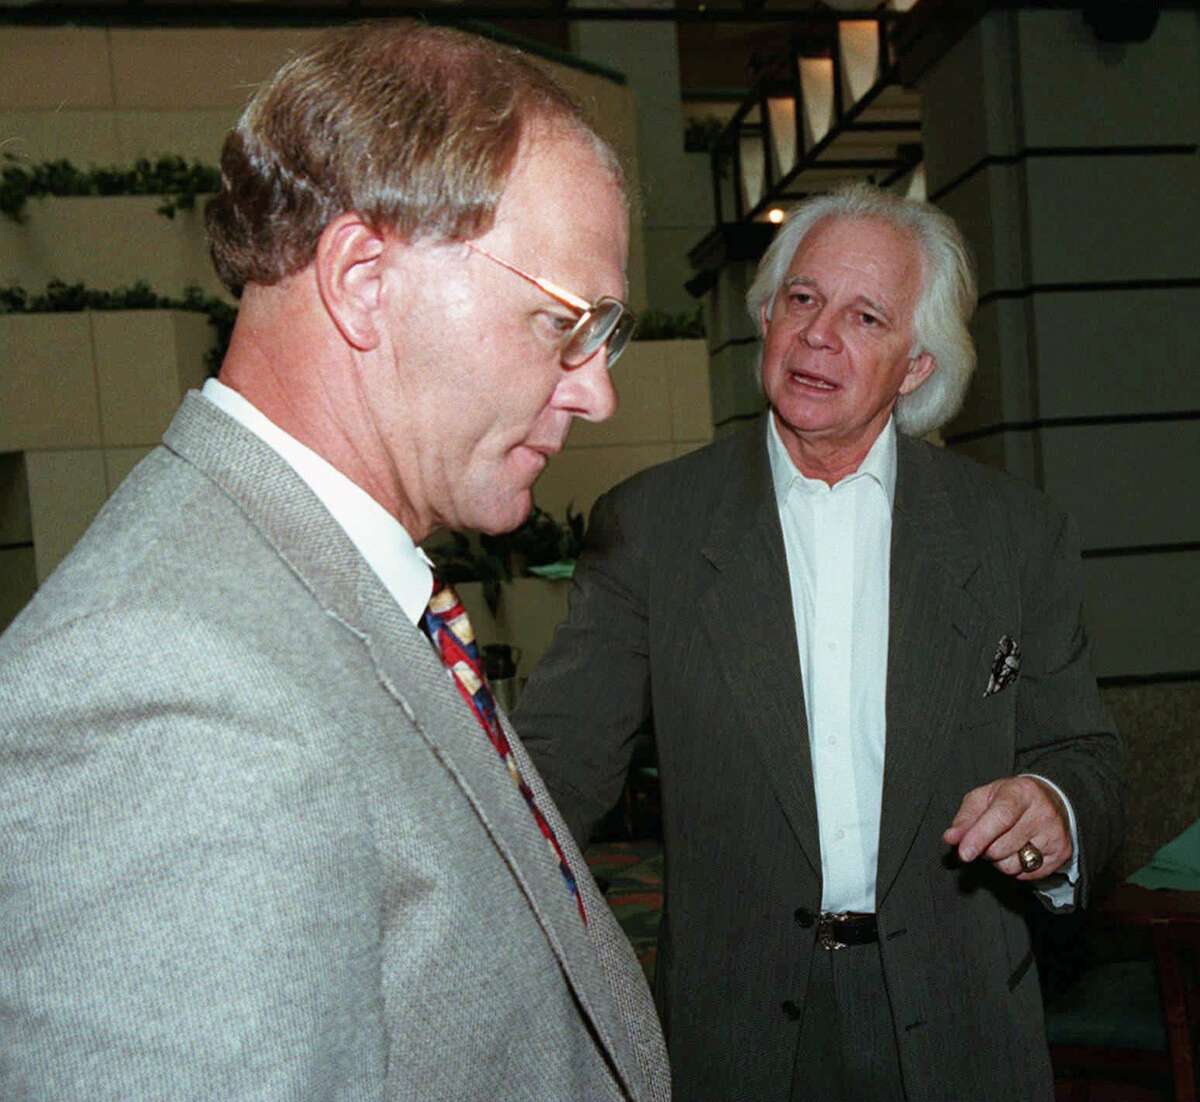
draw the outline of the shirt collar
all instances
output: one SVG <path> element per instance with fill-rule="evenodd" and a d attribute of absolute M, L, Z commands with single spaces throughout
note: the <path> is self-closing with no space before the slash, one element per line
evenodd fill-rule
<path fill-rule="evenodd" d="M 276 425 L 238 392 L 214 379 L 207 380 L 200 394 L 272 448 L 306 483 L 350 539 L 411 622 L 418 625 L 432 593 L 432 570 L 428 558 L 414 543 L 406 529 L 370 495 L 316 453 Z"/>
<path fill-rule="evenodd" d="M 839 481 L 834 488 L 843 486 L 862 477 L 871 477 L 883 491 L 890 509 L 894 504 L 897 458 L 896 428 L 893 416 L 889 418 L 883 429 L 878 435 L 857 471 Z M 773 483 L 778 504 L 782 506 L 793 488 L 809 493 L 830 492 L 827 484 L 818 479 L 809 479 L 796 468 L 780 436 L 773 410 L 768 410 L 768 451 Z"/>

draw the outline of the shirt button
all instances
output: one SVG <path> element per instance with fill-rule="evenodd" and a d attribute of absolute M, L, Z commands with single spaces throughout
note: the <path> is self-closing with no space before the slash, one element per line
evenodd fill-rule
<path fill-rule="evenodd" d="M 845 830 L 840 829 L 836 831 L 834 836 L 836 841 L 840 841 L 844 839 L 845 835 Z"/>
<path fill-rule="evenodd" d="M 831 641 L 827 643 L 827 649 L 830 653 L 837 651 L 837 644 Z"/>
<path fill-rule="evenodd" d="M 837 738 L 833 736 L 830 736 L 827 741 L 829 746 L 837 746 Z"/>

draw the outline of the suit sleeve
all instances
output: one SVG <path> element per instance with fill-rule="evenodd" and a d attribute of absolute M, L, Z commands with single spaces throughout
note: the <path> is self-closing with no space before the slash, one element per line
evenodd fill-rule
<path fill-rule="evenodd" d="M 359 802 L 334 761 L 308 743 L 285 709 L 241 717 L 228 702 L 251 699 L 264 671 L 230 645 L 228 668 L 240 670 L 243 680 L 213 676 L 208 683 L 180 672 L 173 699 L 130 689 L 132 677 L 153 686 L 167 663 L 144 648 L 106 656 L 114 689 L 80 690 L 81 701 L 25 711 L 19 728 L 0 706 L 0 879 L 0 1097 L 79 1102 L 114 1102 L 371 1097 L 369 1084 L 381 1081 L 378 997 L 376 909 L 367 898 L 372 856 L 360 851 Z M 47 642 L 76 655 L 96 634 Z M 112 666 L 124 663 L 128 676 L 116 677 Z"/>
<path fill-rule="evenodd" d="M 632 534 L 646 531 L 633 514 L 632 495 L 621 489 L 601 498 L 592 510 L 584 550 L 577 565 L 567 616 L 523 692 L 512 720 L 580 847 L 585 846 L 596 823 L 616 804 L 624 784 L 636 733 L 650 715 L 647 585 L 647 552 L 634 545 Z"/>
<path fill-rule="evenodd" d="M 1113 723 L 1101 701 L 1090 662 L 1088 642 L 1082 619 L 1082 580 L 1077 536 L 1073 522 L 1063 515 L 1046 528 L 1044 548 L 1027 560 L 1021 646 L 1022 662 L 1016 705 L 1017 751 L 1015 772 L 1041 775 L 1058 786 L 1071 802 L 1078 826 L 1080 869 L 1078 902 L 1086 904 L 1092 878 L 1114 854 L 1122 836 L 1124 819 L 1123 746 Z"/>

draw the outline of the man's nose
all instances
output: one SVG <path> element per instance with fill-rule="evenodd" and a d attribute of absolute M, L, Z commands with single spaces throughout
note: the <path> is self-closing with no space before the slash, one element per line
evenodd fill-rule
<path fill-rule="evenodd" d="M 801 337 L 810 348 L 825 350 L 835 354 L 841 351 L 842 344 L 832 312 L 826 309 L 822 309 L 810 319 L 801 332 Z"/>
<path fill-rule="evenodd" d="M 610 373 L 607 366 L 607 349 L 603 348 L 581 365 L 567 372 L 559 383 L 555 393 L 555 405 L 575 416 L 594 422 L 602 422 L 614 414 L 618 405 L 618 396 Z"/>

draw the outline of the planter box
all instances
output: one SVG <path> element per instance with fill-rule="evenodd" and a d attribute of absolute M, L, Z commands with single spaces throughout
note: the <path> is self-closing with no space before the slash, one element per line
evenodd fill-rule
<path fill-rule="evenodd" d="M 214 341 L 214 333 L 205 316 L 193 312 L 154 310 L 11 315 L 0 316 L 0 453 L 50 449 L 147 447 L 157 444 L 185 390 L 202 384 L 206 371 L 203 357 Z"/>
<path fill-rule="evenodd" d="M 201 209 L 205 197 L 198 197 L 196 210 L 179 212 L 171 220 L 155 212 L 164 200 L 154 195 L 33 199 L 25 205 L 22 224 L 0 217 L 0 284 L 18 284 L 32 293 L 40 292 L 52 278 L 69 283 L 81 282 L 94 289 L 109 290 L 144 281 L 158 294 L 179 296 L 188 285 L 196 285 L 206 293 L 230 298 L 220 285 L 209 259 Z"/>

